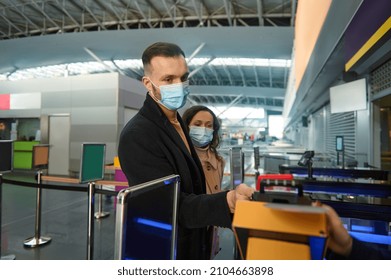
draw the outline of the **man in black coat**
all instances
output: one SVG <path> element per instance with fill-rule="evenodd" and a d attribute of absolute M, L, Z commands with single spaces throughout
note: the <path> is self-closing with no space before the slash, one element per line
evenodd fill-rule
<path fill-rule="evenodd" d="M 188 93 L 188 79 L 189 72 L 183 51 L 175 44 L 159 42 L 151 45 L 143 53 L 144 76 L 142 81 L 148 92 L 143 106 L 138 113 L 126 125 L 121 133 L 118 152 L 121 167 L 126 176 L 130 186 L 142 183 L 169 175 L 176 174 L 180 175 L 180 195 L 178 213 L 178 236 L 177 259 L 207 259 L 209 254 L 207 227 L 211 225 L 230 228 L 236 200 L 249 200 L 254 190 L 243 184 L 237 186 L 235 190 L 213 194 L 206 194 L 205 179 L 202 167 L 185 126 L 177 110 L 185 104 Z"/>

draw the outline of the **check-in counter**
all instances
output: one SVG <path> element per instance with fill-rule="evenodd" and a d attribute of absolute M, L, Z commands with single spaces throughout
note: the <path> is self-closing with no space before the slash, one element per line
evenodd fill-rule
<path fill-rule="evenodd" d="M 361 240 L 372 243 L 376 243 L 380 246 L 386 246 L 391 245 L 390 229 L 391 219 L 391 182 L 385 181 L 362 179 L 340 179 L 330 178 L 326 181 L 319 178 L 316 180 L 309 180 L 303 181 L 303 191 L 313 199 L 319 200 L 324 203 L 334 208 L 337 212 L 344 220 L 344 224 L 351 234 Z"/>
<path fill-rule="evenodd" d="M 386 246 L 391 245 L 391 182 L 387 181 L 366 179 L 338 179 L 330 177 L 321 177 L 313 180 L 295 178 L 293 181 L 285 180 L 267 180 L 263 182 L 270 190 L 270 186 L 276 186 L 272 189 L 281 189 L 286 192 L 290 185 L 301 186 L 303 192 L 305 197 L 309 198 L 313 201 L 318 200 L 334 208 L 339 215 L 343 220 L 346 227 L 352 234 L 361 240 L 372 243 L 376 243 L 380 246 Z"/>
<path fill-rule="evenodd" d="M 280 153 L 267 153 L 265 154 L 264 155 L 264 169 L 266 173 L 279 173 L 279 166 L 284 164 L 291 165 L 297 164 L 297 163 L 300 159 L 302 155 L 300 152 L 300 154 Z"/>
<path fill-rule="evenodd" d="M 33 150 L 33 146 L 38 144 L 41 142 L 35 141 L 16 141 L 14 142 L 13 161 L 13 168 L 18 169 L 31 169 L 32 167 Z"/>
<path fill-rule="evenodd" d="M 325 167 L 312 167 L 313 176 L 316 177 L 323 176 L 327 177 L 340 178 L 362 178 L 378 180 L 388 180 L 389 172 L 390 171 L 371 168 L 358 167 L 350 168 Z M 305 167 L 301 167 L 296 165 L 281 164 L 279 167 L 279 173 L 284 174 L 291 174 L 295 176 L 306 176 L 309 170 Z"/>

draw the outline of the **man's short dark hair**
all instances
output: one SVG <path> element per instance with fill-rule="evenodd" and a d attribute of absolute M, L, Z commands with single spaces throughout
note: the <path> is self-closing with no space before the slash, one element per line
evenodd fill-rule
<path fill-rule="evenodd" d="M 185 55 L 183 51 L 178 45 L 170 43 L 164 42 L 156 42 L 145 49 L 142 55 L 142 60 L 144 68 L 145 71 L 148 66 L 149 66 L 152 59 L 153 58 L 157 56 L 170 57 L 174 57 L 181 56 L 185 57 Z"/>

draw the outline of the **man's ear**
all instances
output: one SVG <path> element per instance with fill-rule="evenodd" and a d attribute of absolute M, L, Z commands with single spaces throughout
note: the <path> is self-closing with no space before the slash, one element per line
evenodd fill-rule
<path fill-rule="evenodd" d="M 143 76 L 142 81 L 144 85 L 149 92 L 152 92 L 152 84 L 149 78 L 145 76 Z"/>

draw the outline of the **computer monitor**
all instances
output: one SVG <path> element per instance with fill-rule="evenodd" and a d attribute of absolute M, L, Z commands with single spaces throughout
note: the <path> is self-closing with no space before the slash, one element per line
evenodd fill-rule
<path fill-rule="evenodd" d="M 117 197 L 116 222 L 114 259 L 125 260 L 171 260 L 176 259 L 177 231 L 177 215 L 179 188 L 180 179 L 178 175 L 172 175 L 121 190 Z"/>
<path fill-rule="evenodd" d="M 102 180 L 104 177 L 105 153 L 106 144 L 102 143 L 82 143 L 82 148 L 80 170 L 80 174 L 79 179 L 80 183 L 86 183 L 93 182 L 98 180 Z"/>
<path fill-rule="evenodd" d="M 13 167 L 13 141 L 11 140 L 0 140 L 0 173 L 4 173 L 7 172 L 12 171 Z"/>

